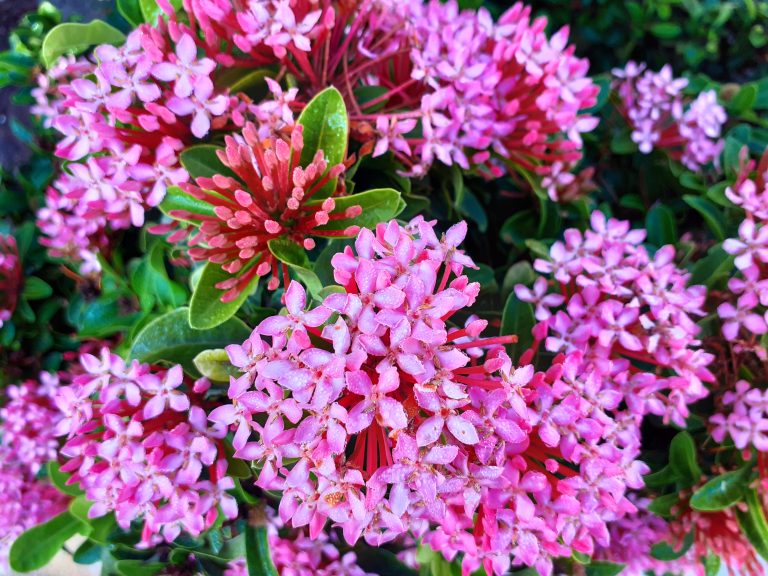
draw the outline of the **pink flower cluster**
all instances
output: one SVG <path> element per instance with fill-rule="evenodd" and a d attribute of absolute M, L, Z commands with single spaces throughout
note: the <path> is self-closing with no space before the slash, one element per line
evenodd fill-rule
<path fill-rule="evenodd" d="M 613 85 L 621 99 L 621 111 L 632 128 L 631 138 L 645 155 L 655 149 L 664 149 L 674 158 L 691 170 L 697 171 L 709 164 L 719 165 L 719 157 L 724 145 L 721 133 L 727 118 L 724 108 L 718 103 L 716 91 L 712 90 L 703 92 L 687 105 L 683 92 L 689 81 L 683 78 L 674 78 L 671 66 L 666 64 L 658 73 L 647 69 L 645 65 L 630 61 L 624 69 L 613 69 L 616 80 Z"/>
<path fill-rule="evenodd" d="M 542 323 L 538 330 L 548 352 L 571 354 L 582 351 L 584 365 L 575 371 L 579 374 L 590 374 L 591 384 L 601 398 L 612 397 L 611 404 L 615 407 L 624 401 L 629 416 L 641 420 L 646 413 L 656 414 L 683 427 L 689 414 L 688 405 L 708 394 L 704 383 L 715 379 L 708 367 L 714 356 L 703 351 L 696 337 L 699 330 L 693 317 L 704 316 L 705 286 L 687 286 L 689 274 L 674 265 L 675 251 L 673 246 L 662 247 L 651 257 L 641 243 L 645 238 L 645 230 L 630 230 L 629 222 L 606 218 L 600 211 L 594 211 L 590 228 L 583 234 L 577 229 L 566 230 L 564 241 L 558 241 L 551 247 L 549 260 L 537 260 L 533 266 L 540 272 L 550 274 L 558 285 L 558 293 L 548 294 L 546 283 L 538 279 L 532 290 L 522 286 L 515 287 L 518 298 L 536 305 L 536 316 Z M 655 367 L 653 371 L 646 371 L 635 365 L 635 361 Z M 549 309 L 554 306 L 563 306 L 554 313 Z"/>
<path fill-rule="evenodd" d="M 58 388 L 58 379 L 53 375 L 41 373 L 39 382 L 31 381 L 7 387 L 8 402 L 0 409 L 0 571 L 4 572 L 9 548 L 18 535 L 30 528 L 48 520 L 66 509 L 69 499 L 45 480 L 39 478 L 38 474 L 43 464 L 56 458 L 58 445 L 51 428 L 61 417 L 52 399 Z"/>
<path fill-rule="evenodd" d="M 633 500 L 638 509 L 636 513 L 624 517 L 610 524 L 609 529 L 611 536 L 609 547 L 596 549 L 594 559 L 607 561 L 625 565 L 621 575 L 632 576 L 644 576 L 650 573 L 659 576 L 670 573 L 675 574 L 699 574 L 701 565 L 691 552 L 676 560 L 658 560 L 651 555 L 652 546 L 665 541 L 675 546 L 674 538 L 667 521 L 647 511 L 650 501 L 645 498 L 637 498 Z"/>
<path fill-rule="evenodd" d="M 67 112 L 64 103 L 65 97 L 59 90 L 59 86 L 69 84 L 73 81 L 86 76 L 92 72 L 94 66 L 85 58 L 77 58 L 73 56 L 61 56 L 55 64 L 44 73 L 39 74 L 37 78 L 37 87 L 32 89 L 31 93 L 36 102 L 29 111 L 42 119 L 44 128 L 51 128 L 56 117 Z"/>
<path fill-rule="evenodd" d="M 735 265 L 741 274 L 730 279 L 727 285 L 734 301 L 726 301 L 719 305 L 717 312 L 723 322 L 722 333 L 728 341 L 736 343 L 739 350 L 752 350 L 763 360 L 768 359 L 768 351 L 758 336 L 768 333 L 768 181 L 765 176 L 768 171 L 768 152 L 766 152 L 756 168 L 754 161 L 748 161 L 742 156 L 742 164 L 736 183 L 725 192 L 729 200 L 744 210 L 745 216 L 738 229 L 738 238 L 728 238 L 723 244 L 723 249 L 735 257 Z"/>
<path fill-rule="evenodd" d="M 297 125 L 290 129 L 290 138 L 279 135 L 261 138 L 255 125 L 248 122 L 241 136 L 225 136 L 226 148 L 218 153 L 221 161 L 233 173 L 234 177 L 218 174 L 210 178 L 197 178 L 197 185 L 182 184 L 184 190 L 207 205 L 205 211 L 179 210 L 170 213 L 182 222 L 156 227 L 153 231 L 162 232 L 182 227 L 168 237 L 171 242 L 186 240 L 191 247 L 188 253 L 193 260 L 213 262 L 234 276 L 216 285 L 224 291 L 222 301 L 234 300 L 254 278 L 272 275 L 267 287 L 273 290 L 279 285 L 281 277 L 287 277 L 287 269 L 269 252 L 268 241 L 282 238 L 290 240 L 308 250 L 316 246 L 312 235 L 333 236 L 351 235 L 343 230 L 322 230 L 318 228 L 330 222 L 351 218 L 361 213 L 360 205 L 337 211 L 334 198 L 343 188 L 334 189 L 328 197 L 313 202 L 313 196 L 343 172 L 344 164 L 329 166 L 322 149 L 317 151 L 312 161 L 303 167 L 298 165 L 304 145 L 303 126 Z"/>
<path fill-rule="evenodd" d="M 66 61 L 56 66 L 50 76 L 41 80 L 37 113 L 54 115 L 46 120 L 64 136 L 55 149 L 57 155 L 71 162 L 47 193 L 46 206 L 38 214 L 40 227 L 46 235 L 45 243 L 54 255 L 82 261 L 84 274 L 99 271 L 95 256 L 103 247 L 109 232 L 143 224 L 146 210 L 159 204 L 168 186 L 185 182 L 189 176 L 179 163 L 179 152 L 216 128 L 224 129 L 231 126 L 229 114 L 234 99 L 214 88 L 211 75 L 217 65 L 211 59 L 198 55 L 199 48 L 194 37 L 161 20 L 157 27 L 143 25 L 131 32 L 122 47 L 103 45 L 95 49 L 96 64 Z M 45 107 L 45 91 L 52 80 L 71 77 L 56 86 L 57 96 Z"/>
<path fill-rule="evenodd" d="M 494 22 L 487 10 L 461 11 L 455 2 L 394 0 L 316 3 L 308 0 L 280 1 L 184 0 L 191 25 L 199 27 L 209 52 L 220 62 L 237 67 L 278 66 L 277 80 L 290 73 L 299 85 L 287 92 L 272 88 L 277 100 L 254 105 L 253 112 L 263 121 L 279 126 L 287 121 L 281 110 L 301 108 L 314 94 L 331 84 L 343 94 L 350 114 L 352 137 L 366 144 L 375 156 L 390 151 L 416 175 L 424 174 L 435 160 L 467 169 L 474 166 L 491 175 L 502 174 L 506 165 L 545 175 L 563 174 L 550 180 L 552 190 L 571 181 L 565 173 L 581 158 L 581 133 L 594 129 L 598 119 L 580 113 L 594 104 L 598 89 L 586 75 L 589 62 L 573 56 L 573 47 L 567 45 L 568 29 L 562 29 L 548 39 L 545 34 L 546 18 L 530 19 L 531 9 L 518 2 Z"/>
<path fill-rule="evenodd" d="M 232 478 L 227 476 L 223 439 L 227 431 L 220 426 L 207 427 L 203 396 L 210 384 L 205 380 L 196 381 L 186 393 L 181 387 L 187 386 L 180 366 L 158 371 L 135 361 L 128 365 L 104 347 L 100 358 L 85 353 L 79 358 L 84 372 L 74 377 L 70 386 L 62 387 L 55 400 L 64 416 L 55 428 L 55 434 L 68 436 L 60 452 L 67 460 L 61 469 L 72 474 L 70 483 L 79 483 L 91 505 L 89 517 L 99 517 L 113 511 L 120 527 L 127 530 L 134 520 L 143 520 L 142 545 L 148 546 L 175 539 L 182 530 L 192 535 L 198 535 L 213 524 L 220 513 L 230 519 L 238 516 L 236 500 L 226 492 L 234 486 Z"/>
<path fill-rule="evenodd" d="M 745 380 L 739 380 L 736 384 L 734 390 L 730 390 L 724 393 L 722 399 L 722 405 L 731 407 L 728 414 L 717 413 L 711 417 L 710 422 L 713 426 L 712 435 L 717 442 L 722 443 L 728 435 L 737 449 L 749 451 L 752 447 L 760 452 L 768 452 L 768 396 L 765 391 L 755 387 Z"/>
<path fill-rule="evenodd" d="M 645 466 L 634 460 L 634 436 L 627 442 L 624 422 L 615 422 L 604 412 L 616 406 L 608 393 L 599 396 L 591 377 L 573 373 L 580 363 L 575 354 L 563 363 L 562 358 L 546 373 L 535 374 L 531 364 L 516 368 L 501 346 L 515 337 L 478 338 L 488 322 L 471 318 L 463 329 L 450 324 L 450 318 L 473 304 L 480 287 L 462 275 L 463 267 L 475 265 L 458 247 L 466 232 L 466 224 L 458 224 L 438 238 L 432 224 L 418 217 L 404 227 L 394 221 L 360 231 L 354 247 L 333 256 L 334 277 L 343 290 L 330 295 L 317 307 L 307 310 L 303 287 L 293 282 L 284 295 L 288 314 L 265 319 L 242 346 L 227 347 L 231 362 L 245 373 L 229 385 L 230 404 L 212 410 L 210 420 L 235 429 L 235 457 L 257 461 L 262 469 L 256 483 L 260 488 L 283 491 L 279 512 L 281 520 L 297 529 L 308 525 L 310 539 L 318 538 L 329 518 L 352 544 L 362 535 L 369 544 L 380 545 L 409 532 L 450 558 L 461 552 L 466 573 L 483 565 L 488 573 L 503 574 L 513 565 L 527 564 L 549 574 L 554 556 L 570 556 L 573 549 L 590 553 L 596 540 L 607 544 L 606 523 L 635 508 L 623 495 L 627 486 L 640 487 Z"/>
<path fill-rule="evenodd" d="M 7 235 L 0 233 L 0 328 L 2 328 L 4 322 L 10 319 L 16 307 L 22 280 L 22 270 L 15 238 L 9 234 Z"/>

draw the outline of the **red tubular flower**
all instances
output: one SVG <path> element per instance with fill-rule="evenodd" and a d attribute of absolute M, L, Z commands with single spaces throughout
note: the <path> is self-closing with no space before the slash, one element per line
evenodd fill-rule
<path fill-rule="evenodd" d="M 195 212 L 174 209 L 170 214 L 198 228 L 189 239 L 191 259 L 219 264 L 223 270 L 235 276 L 216 285 L 225 291 L 221 301 L 230 301 L 236 298 L 256 276 L 272 275 L 268 288 L 275 289 L 280 282 L 280 274 L 287 279 L 287 267 L 280 265 L 268 248 L 269 240 L 288 239 L 310 250 L 316 245 L 310 235 L 333 236 L 349 235 L 351 230 L 322 230 L 329 221 L 351 218 L 362 212 L 359 206 L 349 207 L 343 211 L 337 210 L 333 195 L 343 189 L 338 187 L 329 198 L 320 199 L 322 189 L 345 169 L 343 163 L 329 167 L 322 150 L 318 150 L 310 163 L 303 168 L 299 162 L 304 145 L 301 125 L 294 126 L 290 134 L 290 141 L 280 136 L 260 138 L 255 125 L 248 123 L 239 137 L 225 137 L 226 149 L 218 153 L 222 163 L 234 173 L 235 177 L 220 174 L 209 178 L 197 178 L 197 185 L 185 184 L 182 189 L 210 206 L 210 210 Z M 184 230 L 171 234 L 170 241 L 178 242 L 188 236 Z"/>
<path fill-rule="evenodd" d="M 4 235 L 0 234 L 0 328 L 4 322 L 10 319 L 16 307 L 20 286 L 22 281 L 20 260 L 15 239 L 12 235 Z"/>

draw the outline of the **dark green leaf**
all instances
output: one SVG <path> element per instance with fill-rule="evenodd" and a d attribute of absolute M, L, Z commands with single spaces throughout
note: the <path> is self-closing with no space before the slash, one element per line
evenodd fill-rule
<path fill-rule="evenodd" d="M 143 23 L 144 19 L 139 2 L 139 0 L 117 0 L 117 9 L 127 22 L 133 26 L 136 27 Z"/>
<path fill-rule="evenodd" d="M 213 328 L 200 330 L 191 328 L 188 322 L 189 310 L 181 307 L 156 319 L 146 326 L 137 336 L 129 353 L 129 357 L 145 363 L 155 363 L 161 361 L 173 364 L 180 364 L 188 371 L 194 374 L 193 360 L 201 351 L 214 348 L 222 348 L 230 344 L 243 342 L 250 334 L 250 330 L 240 319 L 230 318 Z"/>
<path fill-rule="evenodd" d="M 180 162 L 190 175 L 193 180 L 200 177 L 212 177 L 218 174 L 233 177 L 237 177 L 231 170 L 222 163 L 217 154 L 218 151 L 224 151 L 221 147 L 208 144 L 200 144 L 188 148 L 181 152 L 180 157 Z"/>
<path fill-rule="evenodd" d="M 54 292 L 50 285 L 38 277 L 32 276 L 27 276 L 24 280 L 23 293 L 23 297 L 29 300 L 37 300 L 47 298 Z"/>
<path fill-rule="evenodd" d="M 149 563 L 143 560 L 135 559 L 125 559 L 123 560 L 118 560 L 115 564 L 115 568 L 120 576 L 153 576 L 161 572 L 165 568 L 165 564 L 154 562 Z"/>
<path fill-rule="evenodd" d="M 675 244 L 677 240 L 677 228 L 674 215 L 670 209 L 661 204 L 655 204 L 649 211 L 646 217 L 646 226 L 648 233 L 648 241 L 654 246 L 659 247 L 671 244 Z"/>
<path fill-rule="evenodd" d="M 670 517 L 672 507 L 676 505 L 679 501 L 679 495 L 676 493 L 672 493 L 656 497 L 648 506 L 649 511 L 659 516 L 666 517 Z"/>
<path fill-rule="evenodd" d="M 690 285 L 705 285 L 711 288 L 721 278 L 728 277 L 733 269 L 734 256 L 727 253 L 722 249 L 721 244 L 710 248 L 706 256 L 695 263 L 691 270 Z"/>
<path fill-rule="evenodd" d="M 682 482 L 686 485 L 690 486 L 699 482 L 701 478 L 702 472 L 697 462 L 696 449 L 692 436 L 686 431 L 680 431 L 673 439 L 670 446 L 670 454 L 669 458 L 670 464 Z"/>
<path fill-rule="evenodd" d="M 670 544 L 666 542 L 661 542 L 654 545 L 651 550 L 651 556 L 657 559 L 667 561 L 679 559 L 688 552 L 694 541 L 694 533 L 692 529 L 689 533 L 687 533 L 679 550 L 674 550 Z"/>
<path fill-rule="evenodd" d="M 516 335 L 518 339 L 516 343 L 507 346 L 509 353 L 513 360 L 517 360 L 533 343 L 533 337 L 531 332 L 535 324 L 534 310 L 530 303 L 520 301 L 513 292 L 508 297 L 503 310 L 500 335 Z"/>
<path fill-rule="evenodd" d="M 663 487 L 674 483 L 678 480 L 678 476 L 672 466 L 668 465 L 661 470 L 655 473 L 650 474 L 644 477 L 644 479 L 646 486 L 653 488 Z"/>
<path fill-rule="evenodd" d="M 89 539 L 88 539 L 79 546 L 73 555 L 73 560 L 79 564 L 89 565 L 98 562 L 101 558 L 103 551 L 102 547 L 97 543 Z"/>
<path fill-rule="evenodd" d="M 726 237 L 725 228 L 727 224 L 722 209 L 718 208 L 714 203 L 703 197 L 690 195 L 684 195 L 683 200 L 700 214 L 717 240 L 722 242 Z"/>
<path fill-rule="evenodd" d="M 246 556 L 249 576 L 279 576 L 274 564 L 271 559 L 270 549 L 266 527 L 262 526 L 255 527 L 247 524 L 245 532 L 246 538 Z"/>
<path fill-rule="evenodd" d="M 268 241 L 268 246 L 271 253 L 281 262 L 288 266 L 290 270 L 306 287 L 308 292 L 315 298 L 320 298 L 320 292 L 323 288 L 322 284 L 317 276 L 311 269 L 311 264 L 304 249 L 296 243 L 286 239 L 274 239 Z"/>
<path fill-rule="evenodd" d="M 745 501 L 747 505 L 746 511 L 735 509 L 742 531 L 757 552 L 764 560 L 768 560 L 768 524 L 763 507 L 762 499 L 755 489 L 748 489 L 745 494 Z"/>
<path fill-rule="evenodd" d="M 604 561 L 594 561 L 585 567 L 586 575 L 589 576 L 618 576 L 623 570 L 625 566 L 624 564 L 620 564 Z"/>

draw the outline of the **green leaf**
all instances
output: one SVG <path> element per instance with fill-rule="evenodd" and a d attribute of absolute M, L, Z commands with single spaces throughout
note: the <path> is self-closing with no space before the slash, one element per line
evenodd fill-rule
<path fill-rule="evenodd" d="M 200 373 L 207 378 L 213 381 L 220 382 L 229 382 L 230 376 L 239 376 L 241 373 L 239 369 L 231 364 L 229 357 L 225 349 L 219 349 L 202 350 L 193 360 L 195 366 Z"/>
<path fill-rule="evenodd" d="M 281 262 L 287 265 L 289 269 L 293 272 L 306 287 L 308 292 L 314 297 L 320 298 L 320 292 L 323 287 L 318 277 L 311 269 L 311 264 L 304 249 L 293 241 L 286 239 L 279 238 L 268 241 L 268 246 L 271 253 Z"/>
<path fill-rule="evenodd" d="M 656 497 L 648 506 L 649 511 L 661 517 L 669 517 L 671 514 L 671 510 L 679 501 L 679 495 L 676 493 L 672 493 Z"/>
<path fill-rule="evenodd" d="M 386 549 L 364 545 L 360 545 L 354 550 L 357 557 L 357 564 L 364 570 L 369 573 L 374 573 L 380 576 L 419 576 L 416 571 L 408 567 L 399 560 L 394 553 Z"/>
<path fill-rule="evenodd" d="M 625 565 L 621 564 L 604 561 L 594 561 L 585 567 L 586 576 L 618 576 L 624 569 Z"/>
<path fill-rule="evenodd" d="M 180 157 L 180 162 L 190 175 L 192 180 L 201 177 L 212 177 L 217 174 L 233 177 L 237 177 L 218 157 L 217 152 L 225 150 L 221 147 L 209 144 L 200 144 L 188 148 L 181 152 Z"/>
<path fill-rule="evenodd" d="M 532 285 L 536 278 L 536 274 L 531 265 L 528 261 L 520 261 L 511 266 L 507 271 L 502 282 L 501 294 L 504 299 L 513 292 L 515 285 L 522 284 L 528 286 Z"/>
<path fill-rule="evenodd" d="M 323 151 L 329 168 L 342 162 L 346 159 L 349 130 L 347 111 L 343 98 L 339 91 L 333 87 L 329 87 L 316 95 L 307 105 L 301 113 L 297 122 L 303 126 L 303 136 L 304 146 L 301 153 L 300 163 L 302 167 L 306 167 L 313 159 L 315 153 L 319 150 Z M 328 197 L 335 189 L 337 178 L 333 178 L 314 194 L 314 198 L 321 199 Z"/>
<path fill-rule="evenodd" d="M 246 557 L 249 576 L 279 576 L 271 557 L 266 526 L 261 526 L 255 527 L 247 524 L 245 531 L 246 541 Z"/>
<path fill-rule="evenodd" d="M 658 488 L 666 486 L 674 483 L 678 480 L 678 476 L 673 467 L 668 465 L 659 471 L 645 476 L 644 480 L 647 487 Z"/>
<path fill-rule="evenodd" d="M 76 563 L 86 565 L 93 564 L 101 560 L 101 558 L 103 551 L 102 547 L 97 543 L 92 540 L 88 539 L 79 546 L 73 555 L 73 559 Z"/>
<path fill-rule="evenodd" d="M 177 186 L 172 186 L 167 189 L 165 197 L 159 206 L 160 210 L 169 217 L 179 221 L 188 222 L 187 217 L 187 213 L 209 216 L 215 216 L 213 205 L 198 199 L 183 190 Z"/>
<path fill-rule="evenodd" d="M 670 446 L 670 453 L 669 458 L 670 464 L 683 483 L 689 486 L 693 485 L 699 482 L 701 478 L 702 472 L 697 462 L 695 443 L 691 435 L 686 431 L 680 431 L 673 439 Z"/>
<path fill-rule="evenodd" d="M 710 554 L 702 559 L 705 571 L 705 576 L 717 576 L 719 573 L 721 564 L 721 560 L 719 556 L 712 554 Z"/>
<path fill-rule="evenodd" d="M 54 64 L 59 57 L 65 54 L 80 54 L 92 46 L 103 44 L 119 45 L 125 42 L 125 37 L 119 30 L 100 20 L 94 20 L 86 24 L 76 23 L 65 23 L 57 25 L 48 33 L 43 41 L 41 52 L 43 64 L 49 68 Z"/>
<path fill-rule="evenodd" d="M 66 483 L 72 475 L 61 471 L 58 463 L 54 461 L 51 461 L 47 463 L 46 469 L 48 477 L 51 482 L 56 488 L 58 490 L 64 494 L 77 497 L 84 493 L 77 484 L 69 485 Z"/>
<path fill-rule="evenodd" d="M 677 240 L 677 228 L 674 215 L 670 209 L 662 204 L 655 204 L 649 211 L 646 217 L 646 228 L 648 232 L 648 240 L 653 246 L 660 247 L 670 244 L 675 244 Z"/>
<path fill-rule="evenodd" d="M 139 0 L 117 0 L 117 8 L 120 14 L 124 17 L 126 21 L 134 27 L 138 26 L 144 22 L 144 19 L 139 2 Z"/>
<path fill-rule="evenodd" d="M 689 285 L 704 285 L 711 287 L 716 284 L 719 279 L 729 277 L 734 265 L 734 256 L 727 254 L 719 244 L 710 248 L 707 255 L 694 264 L 691 270 L 691 277 L 689 281 Z"/>
<path fill-rule="evenodd" d="M 374 228 L 378 223 L 388 221 L 400 214 L 405 207 L 405 203 L 398 191 L 390 188 L 381 188 L 367 191 L 353 195 L 334 198 L 336 207 L 334 212 L 339 213 L 353 206 L 360 206 L 363 211 L 356 217 L 329 221 L 326 225 L 316 227 L 312 232 L 313 235 L 324 236 L 323 232 L 334 232 L 343 231 L 350 226 L 354 225 L 366 228 Z M 311 206 L 321 204 L 323 201 L 314 201 L 307 204 Z M 327 234 L 331 236 L 338 237 L 338 234 Z"/>
<path fill-rule="evenodd" d="M 164 13 L 158 5 L 156 0 L 139 0 L 141 12 L 145 21 L 151 24 L 155 24 L 158 17 L 164 16 Z M 181 7 L 181 0 L 170 0 L 170 4 L 177 10 Z"/>
<path fill-rule="evenodd" d="M 752 84 L 746 84 L 741 87 L 737 94 L 733 97 L 728 106 L 729 111 L 731 114 L 740 115 L 750 111 L 753 107 L 757 99 L 758 93 L 758 89 L 756 85 Z"/>
<path fill-rule="evenodd" d="M 9 557 L 11 568 L 17 572 L 29 572 L 40 569 L 49 563 L 66 542 L 85 528 L 82 522 L 73 516 L 70 512 L 66 511 L 46 522 L 30 529 L 21 534 L 14 542 L 10 550 Z"/>
<path fill-rule="evenodd" d="M 531 332 L 535 324 L 534 309 L 530 303 L 519 300 L 513 291 L 508 297 L 503 310 L 500 335 L 516 335 L 519 340 L 515 343 L 507 346 L 510 356 L 513 360 L 517 360 L 533 343 L 533 336 Z"/>
<path fill-rule="evenodd" d="M 214 328 L 233 317 L 258 284 L 259 278 L 256 274 L 246 288 L 241 291 L 235 299 L 225 302 L 220 301 L 224 291 L 215 286 L 233 276 L 223 270 L 219 264 L 208 262 L 203 268 L 199 280 L 196 285 L 190 302 L 189 315 L 189 325 L 195 329 L 202 330 Z"/>
<path fill-rule="evenodd" d="M 244 93 L 256 101 L 261 100 L 268 94 L 268 86 L 266 82 L 266 78 L 274 76 L 274 71 L 267 69 L 259 69 L 248 72 L 248 73 L 229 84 L 230 93 L 234 94 L 240 92 Z"/>
<path fill-rule="evenodd" d="M 651 33 L 659 38 L 668 40 L 676 38 L 681 34 L 682 30 L 681 26 L 678 24 L 670 22 L 660 22 L 651 26 Z"/>
<path fill-rule="evenodd" d="M 717 240 L 724 241 L 726 237 L 725 228 L 727 224 L 722 209 L 718 208 L 714 203 L 704 197 L 689 195 L 684 195 L 683 200 L 700 214 Z"/>
<path fill-rule="evenodd" d="M 115 564 L 115 569 L 120 576 L 153 576 L 161 572 L 166 567 L 165 564 L 155 562 L 149 563 L 144 560 L 136 559 L 125 559 L 123 560 L 118 560 Z"/>
<path fill-rule="evenodd" d="M 691 547 L 694 541 L 694 531 L 692 530 L 687 533 L 684 539 L 680 550 L 674 550 L 670 544 L 666 542 L 661 542 L 654 545 L 651 550 L 651 554 L 654 558 L 667 561 L 679 559 L 686 554 Z"/>
<path fill-rule="evenodd" d="M 164 315 L 151 322 L 137 335 L 129 353 L 129 357 L 144 363 L 166 362 L 172 364 L 180 364 L 188 371 L 194 374 L 193 359 L 204 350 L 224 347 L 230 344 L 243 342 L 252 332 L 240 319 L 231 318 L 211 329 L 198 330 L 191 328 L 188 322 L 189 310 L 185 308 L 180 308 Z"/>
<path fill-rule="evenodd" d="M 745 489 L 748 485 L 749 467 L 724 473 L 711 479 L 696 491 L 690 499 L 690 507 L 696 510 L 711 512 L 726 509 L 742 499 Z"/>
<path fill-rule="evenodd" d="M 52 295 L 53 291 L 51 286 L 40 278 L 33 276 L 29 276 L 24 279 L 23 293 L 23 297 L 29 300 L 34 300 L 45 299 Z"/>
<path fill-rule="evenodd" d="M 763 559 L 768 560 L 768 524 L 763 507 L 762 500 L 755 489 L 748 489 L 745 494 L 745 501 L 747 505 L 747 510 L 743 511 L 737 508 L 735 509 L 742 531 L 757 552 Z"/>

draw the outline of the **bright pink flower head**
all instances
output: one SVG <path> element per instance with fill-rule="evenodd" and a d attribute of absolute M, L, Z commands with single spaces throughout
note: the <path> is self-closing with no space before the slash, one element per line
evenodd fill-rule
<path fill-rule="evenodd" d="M 91 518 L 114 512 L 119 526 L 126 530 L 134 520 L 143 520 L 142 545 L 147 546 L 173 541 L 183 531 L 196 537 L 214 523 L 220 511 L 228 520 L 237 516 L 237 503 L 227 491 L 234 486 L 232 479 L 227 476 L 222 427 L 208 427 L 204 411 L 200 406 L 204 396 L 185 379 L 180 366 L 158 372 L 136 361 L 127 364 L 104 348 L 100 357 L 82 353 L 80 360 L 84 373 L 75 376 L 70 386 L 61 388 L 55 400 L 63 416 L 55 428 L 56 434 L 66 436 L 67 440 L 60 453 L 67 459 L 61 470 L 72 473 L 71 483 L 78 483 L 93 504 L 89 511 Z"/>
<path fill-rule="evenodd" d="M 688 274 L 674 264 L 675 251 L 672 246 L 662 247 L 652 258 L 641 244 L 645 237 L 645 230 L 630 230 L 629 222 L 606 218 L 597 210 L 592 217 L 592 227 L 583 234 L 577 229 L 566 230 L 564 241 L 552 245 L 549 260 L 537 260 L 534 266 L 538 271 L 551 274 L 559 287 L 555 295 L 546 295 L 539 281 L 534 294 L 524 287 L 517 288 L 518 297 L 538 305 L 537 317 L 545 324 L 545 347 L 550 353 L 582 351 L 586 371 L 593 371 L 599 388 L 625 401 L 630 412 L 639 417 L 651 412 L 683 426 L 688 413 L 688 404 L 707 395 L 706 383 L 715 379 L 707 368 L 713 357 L 699 348 L 698 331 L 694 318 L 703 315 L 706 292 L 703 286 L 687 286 Z M 635 361 L 665 369 L 664 376 L 655 372 L 632 370 Z M 564 306 L 555 312 L 550 309 L 562 293 L 565 297 Z"/>
<path fill-rule="evenodd" d="M 614 86 L 621 99 L 621 112 L 627 119 L 632 129 L 631 137 L 642 153 L 647 154 L 656 148 L 667 150 L 673 158 L 683 163 L 688 169 L 697 171 L 711 163 L 718 168 L 720 155 L 725 141 L 721 138 L 722 128 L 727 119 L 725 109 L 718 103 L 716 93 L 712 90 L 700 93 L 690 104 L 684 98 L 683 89 L 689 84 L 686 78 L 673 78 L 671 65 L 666 65 L 658 73 L 645 69 L 645 65 L 630 61 L 624 69 L 613 70 L 616 79 Z"/>
<path fill-rule="evenodd" d="M 518 2 L 495 23 L 487 10 L 460 10 L 455 2 L 413 2 L 408 0 L 353 2 L 267 1 L 185 0 L 184 6 L 205 39 L 208 53 L 219 52 L 217 59 L 228 66 L 275 65 L 291 72 L 298 86 L 285 94 L 277 85 L 269 87 L 275 98 L 248 107 L 263 125 L 278 129 L 286 120 L 277 110 L 300 109 L 313 95 L 332 84 L 343 94 L 350 115 L 351 135 L 376 156 L 390 151 L 414 174 L 423 175 L 435 161 L 477 169 L 488 175 L 502 174 L 506 164 L 548 176 L 557 162 L 563 172 L 571 169 L 581 156 L 581 134 L 594 128 L 597 119 L 579 113 L 594 104 L 598 89 L 586 75 L 588 63 L 573 56 L 573 48 L 567 45 L 568 29 L 560 30 L 550 38 L 545 35 L 546 19 L 530 20 L 531 9 Z M 548 187 L 552 192 L 569 183 L 552 178 Z"/>
<path fill-rule="evenodd" d="M 38 477 L 41 467 L 47 462 L 56 458 L 58 444 L 53 433 L 53 427 L 61 416 L 52 399 L 58 388 L 58 378 L 47 373 L 41 373 L 39 381 L 30 381 L 7 388 L 7 399 L 0 411 L 0 571 L 6 572 L 8 550 L 16 537 L 26 530 L 49 519 L 67 509 L 69 497 L 61 493 L 47 481 Z"/>
<path fill-rule="evenodd" d="M 15 238 L 11 234 L 6 235 L 0 234 L 0 327 L 2 327 L 4 322 L 10 319 L 16 307 L 22 280 L 22 270 Z"/>
<path fill-rule="evenodd" d="M 279 136 L 261 138 L 254 125 L 248 123 L 241 135 L 225 137 L 226 149 L 218 153 L 220 160 L 235 176 L 217 175 L 211 178 L 197 178 L 197 185 L 186 184 L 183 189 L 209 206 L 205 213 L 175 211 L 170 214 L 180 219 L 189 230 L 189 254 L 193 260 L 206 260 L 219 265 L 234 277 L 217 285 L 225 291 L 222 300 L 232 300 L 256 277 L 271 274 L 270 289 L 276 289 L 282 277 L 287 277 L 287 269 L 277 261 L 267 246 L 271 240 L 286 239 L 310 250 L 315 244 L 312 235 L 332 237 L 353 234 L 355 229 L 349 231 L 324 228 L 331 221 L 350 218 L 360 213 L 360 206 L 352 206 L 343 211 L 336 210 L 334 196 L 343 190 L 339 187 L 328 197 L 316 198 L 323 187 L 343 171 L 344 165 L 329 166 L 322 149 L 318 151 L 310 163 L 302 168 L 299 163 L 303 147 L 302 126 L 293 126 L 289 139 Z M 180 231 L 170 237 L 174 242 L 187 238 L 187 233 Z M 158 231 L 165 231 L 169 227 L 160 227 Z"/>
<path fill-rule="evenodd" d="M 615 408 L 614 400 L 563 367 L 536 376 L 531 365 L 515 367 L 501 346 L 515 337 L 478 338 L 487 323 L 475 318 L 461 328 L 452 326 L 451 318 L 473 304 L 480 288 L 462 273 L 473 262 L 458 248 L 467 230 L 462 221 L 438 237 L 431 222 L 417 218 L 404 227 L 393 221 L 359 233 L 354 247 L 333 256 L 334 277 L 343 290 L 328 296 L 322 304 L 307 311 L 305 290 L 293 282 L 285 293 L 286 314 L 265 319 L 242 346 L 229 346 L 230 361 L 245 373 L 229 386 L 230 404 L 215 409 L 208 418 L 235 430 L 235 457 L 260 462 L 259 487 L 284 492 L 279 509 L 281 519 L 295 528 L 308 526 L 310 538 L 317 539 L 328 521 L 339 527 L 350 544 L 362 536 L 372 545 L 381 545 L 407 532 L 422 538 L 449 558 L 463 552 L 466 571 L 483 565 L 489 573 L 503 574 L 512 561 L 550 571 L 552 557 L 590 550 L 594 539 L 607 540 L 604 522 L 634 509 L 622 496 L 627 485 L 641 487 L 642 464 L 634 461 L 635 445 L 623 438 L 606 413 Z"/>

